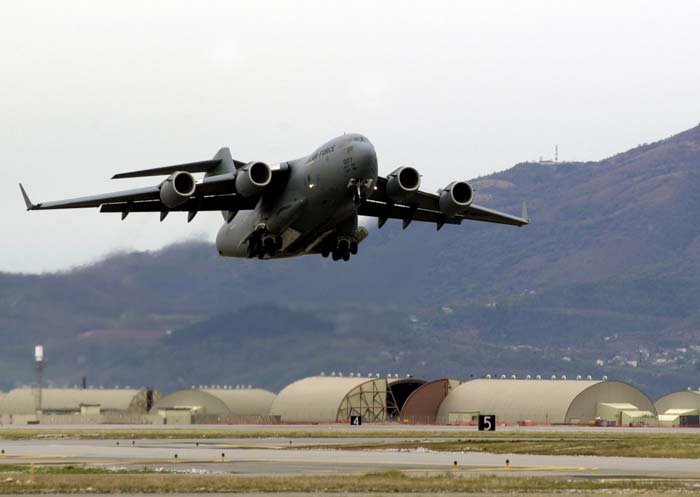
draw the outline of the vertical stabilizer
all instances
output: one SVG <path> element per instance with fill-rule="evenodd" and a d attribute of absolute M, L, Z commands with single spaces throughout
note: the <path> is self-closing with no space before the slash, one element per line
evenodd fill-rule
<path fill-rule="evenodd" d="M 228 147 L 222 147 L 213 158 L 215 160 L 220 160 L 220 163 L 213 169 L 207 172 L 204 176 L 213 176 L 237 171 L 235 165 Z M 235 217 L 237 212 L 225 210 L 220 212 L 227 224 Z"/>
<path fill-rule="evenodd" d="M 228 147 L 224 147 L 219 150 L 213 158 L 213 160 L 220 160 L 221 162 L 214 168 L 208 171 L 205 176 L 213 176 L 233 172 L 237 169 L 236 168 L 229 149 Z"/>

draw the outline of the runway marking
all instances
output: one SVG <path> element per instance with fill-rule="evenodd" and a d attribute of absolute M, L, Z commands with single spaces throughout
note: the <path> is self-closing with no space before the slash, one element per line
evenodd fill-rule
<path fill-rule="evenodd" d="M 504 466 L 462 466 L 457 469 L 410 469 L 402 470 L 402 472 L 443 472 L 447 471 L 452 472 L 491 472 L 495 471 L 512 472 L 519 472 L 526 471 L 530 472 L 541 471 L 595 471 L 599 468 L 591 467 L 550 466 L 511 466 L 507 468 Z"/>
<path fill-rule="evenodd" d="M 61 459 L 73 457 L 73 456 L 63 455 L 49 454 L 51 455 L 43 454 L 34 454 L 28 455 L 24 454 L 12 455 L 7 455 L 7 454 L 2 457 L 5 459 Z"/>
<path fill-rule="evenodd" d="M 279 450 L 288 448 L 287 446 L 269 445 L 255 445 L 233 444 L 217 444 L 212 447 L 221 448 L 244 449 L 264 449 Z M 212 448 L 210 446 L 204 448 Z"/>

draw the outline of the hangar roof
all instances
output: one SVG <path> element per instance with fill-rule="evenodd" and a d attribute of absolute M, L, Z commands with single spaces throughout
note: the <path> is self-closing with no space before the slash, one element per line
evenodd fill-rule
<path fill-rule="evenodd" d="M 649 411 L 656 414 L 653 404 L 647 396 L 633 386 L 616 381 L 564 380 L 519 380 L 497 379 L 477 379 L 462 384 L 452 390 L 443 401 L 438 412 L 438 421 L 448 421 L 450 412 L 479 412 L 485 414 L 496 414 L 497 419 L 510 422 L 529 420 L 546 423 L 583 422 L 595 419 L 597 403 L 631 403 L 636 409 Z"/>
<path fill-rule="evenodd" d="M 302 379 L 292 383 L 284 388 L 273 401 L 270 411 L 270 415 L 281 416 L 283 420 L 296 421 L 312 420 L 319 421 L 337 421 L 338 413 L 341 406 L 351 392 L 361 386 L 375 382 L 379 382 L 383 385 L 384 395 L 383 401 L 385 405 L 387 379 L 360 377 L 315 376 Z"/>
<path fill-rule="evenodd" d="M 212 395 L 224 402 L 231 414 L 241 416 L 265 416 L 269 415 L 272 404 L 277 395 L 267 390 L 256 388 L 241 388 L 239 389 L 203 389 L 203 391 Z"/>
<path fill-rule="evenodd" d="M 224 401 L 204 391 L 196 389 L 180 390 L 167 395 L 159 399 L 152 407 L 151 412 L 156 412 L 160 409 L 165 409 L 186 408 L 195 411 L 200 414 L 221 415 L 229 415 L 230 411 Z"/>
<path fill-rule="evenodd" d="M 700 409 L 700 391 L 692 390 L 680 391 L 668 394 L 656 400 L 655 404 L 656 408 L 659 413 L 665 413 L 671 409 Z"/>
<path fill-rule="evenodd" d="M 132 389 L 97 389 L 59 388 L 42 388 L 42 411 L 59 412 L 64 411 L 75 412 L 80 411 L 80 405 L 100 405 L 102 411 L 114 411 L 145 412 L 146 390 Z M 35 413 L 36 400 L 35 389 L 29 388 L 17 388 L 0 397 L 0 414 L 31 414 Z"/>

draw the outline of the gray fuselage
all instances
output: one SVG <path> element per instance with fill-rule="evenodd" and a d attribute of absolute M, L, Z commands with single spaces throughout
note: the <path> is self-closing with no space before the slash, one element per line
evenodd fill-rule
<path fill-rule="evenodd" d="M 331 251 L 337 242 L 355 243 L 354 248 L 366 235 L 366 231 L 357 226 L 358 198 L 369 197 L 377 181 L 378 169 L 376 153 L 372 144 L 364 136 L 357 134 L 346 134 L 325 143 L 308 156 L 280 164 L 288 171 L 281 180 L 265 191 L 254 210 L 239 212 L 219 230 L 216 241 L 217 249 L 221 255 L 232 257 L 251 257 L 251 244 L 268 242 L 277 246 L 270 255 L 269 250 L 263 258 L 278 258 Z"/>

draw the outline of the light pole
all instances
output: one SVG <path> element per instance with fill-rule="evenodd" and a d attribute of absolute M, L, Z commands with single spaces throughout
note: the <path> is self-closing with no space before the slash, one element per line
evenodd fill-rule
<path fill-rule="evenodd" d="M 35 368 L 37 376 L 37 394 L 35 398 L 35 409 L 37 414 L 41 414 L 42 410 L 42 398 L 43 376 L 43 372 L 45 364 L 44 354 L 44 350 L 43 345 L 36 345 L 35 348 Z"/>

